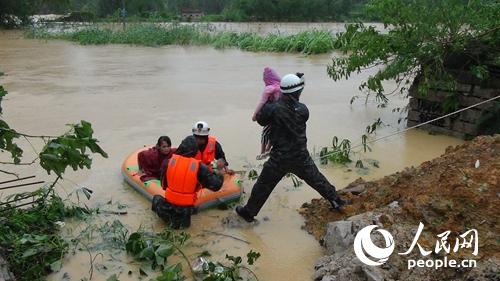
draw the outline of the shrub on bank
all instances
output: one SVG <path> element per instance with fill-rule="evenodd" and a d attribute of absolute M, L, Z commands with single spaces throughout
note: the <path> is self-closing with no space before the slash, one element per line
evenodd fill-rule
<path fill-rule="evenodd" d="M 173 24 L 166 26 L 155 24 L 131 24 L 124 30 L 115 31 L 95 26 L 79 30 L 56 33 L 52 33 L 42 29 L 33 29 L 27 32 L 26 36 L 30 38 L 47 39 L 62 39 L 77 42 L 84 45 L 91 44 L 129 44 L 151 46 L 157 46 L 177 44 L 180 45 L 210 45 L 216 48 L 238 48 L 244 50 L 257 52 L 261 51 L 266 52 L 289 52 L 311 54 L 329 53 L 334 49 L 334 40 L 329 31 L 323 30 L 317 30 L 305 31 L 292 35 L 269 34 L 264 36 L 250 32 L 240 33 L 224 31 L 212 33 L 193 26 Z"/>

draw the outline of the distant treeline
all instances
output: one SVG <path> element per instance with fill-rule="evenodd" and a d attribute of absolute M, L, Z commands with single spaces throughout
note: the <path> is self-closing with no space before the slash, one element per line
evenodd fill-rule
<path fill-rule="evenodd" d="M 147 18 L 167 20 L 182 20 L 181 15 L 182 11 L 189 10 L 201 11 L 204 15 L 202 20 L 209 21 L 278 21 L 282 22 L 293 21 L 332 21 L 359 20 L 371 20 L 363 14 L 365 4 L 370 0 L 25 0 L 21 1 L 15 0 L 1 0 L 0 5 L 0 25 L 4 25 L 12 20 L 10 15 L 14 15 L 26 22 L 28 15 L 39 14 L 73 14 L 70 19 L 81 20 L 115 19 L 121 16 L 121 7 L 125 7 L 127 18 Z"/>

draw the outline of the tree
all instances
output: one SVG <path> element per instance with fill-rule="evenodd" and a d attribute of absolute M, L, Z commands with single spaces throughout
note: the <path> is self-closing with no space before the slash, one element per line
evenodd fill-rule
<path fill-rule="evenodd" d="M 0 26 L 11 28 L 15 27 L 19 25 L 24 22 L 28 22 L 28 17 L 34 13 L 35 9 L 35 5 L 36 1 L 32 0 L 21 1 L 11 0 L 2 0 L 0 3 Z"/>
<path fill-rule="evenodd" d="M 328 73 L 333 80 L 348 78 L 353 73 L 358 73 L 364 69 L 376 67 L 381 68 L 360 85 L 360 90 L 364 90 L 369 95 L 375 93 L 376 100 L 384 104 L 388 102 L 387 94 L 382 84 L 384 80 L 395 80 L 398 85 L 396 92 L 405 93 L 417 78 L 418 92 L 423 95 L 431 88 L 437 86 L 453 89 L 457 82 L 453 69 L 468 70 L 481 80 L 488 79 L 490 71 L 500 65 L 500 2 L 492 0 L 473 0 L 469 1 L 457 0 L 445 0 L 441 1 L 423 0 L 412 1 L 400 0 L 374 0 L 367 7 L 368 14 L 382 20 L 387 30 L 381 31 L 361 23 L 346 26 L 347 31 L 337 35 L 337 48 L 341 49 L 347 56 L 333 59 L 332 63 L 328 68 Z"/>
<path fill-rule="evenodd" d="M 97 7 L 98 11 L 97 12 L 98 16 L 104 17 L 110 15 L 114 13 L 119 9 L 121 8 L 121 0 L 99 0 Z"/>
<path fill-rule="evenodd" d="M 0 3 L 0 27 L 13 28 L 30 23 L 29 17 L 36 13 L 41 13 L 49 11 L 58 12 L 62 12 L 69 7 L 69 0 L 21 0 L 23 1 L 15 0 L 2 0 Z"/>

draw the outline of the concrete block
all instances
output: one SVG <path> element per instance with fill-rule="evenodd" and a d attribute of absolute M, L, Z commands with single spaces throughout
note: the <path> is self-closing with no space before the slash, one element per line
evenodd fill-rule
<path fill-rule="evenodd" d="M 473 96 L 478 97 L 485 99 L 488 99 L 493 98 L 497 96 L 500 96 L 500 89 L 498 88 L 486 88 L 479 86 L 475 87 L 475 88 L 473 92 Z"/>

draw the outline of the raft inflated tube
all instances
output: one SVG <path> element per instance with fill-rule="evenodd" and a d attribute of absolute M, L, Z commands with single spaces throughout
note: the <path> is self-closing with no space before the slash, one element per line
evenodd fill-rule
<path fill-rule="evenodd" d="M 198 210 L 202 210 L 218 206 L 218 205 L 238 200 L 242 194 L 242 189 L 240 185 L 240 180 L 237 174 L 232 175 L 224 174 L 224 183 L 220 190 L 215 192 L 204 188 L 198 191 L 195 206 Z M 160 180 L 150 180 L 143 183 L 140 179 L 141 173 L 138 167 L 138 153 L 149 148 L 148 146 L 137 150 L 129 155 L 125 160 L 121 168 L 124 179 L 127 183 L 149 200 L 152 201 L 153 196 L 156 195 L 164 196 L 166 192 L 162 189 Z"/>

